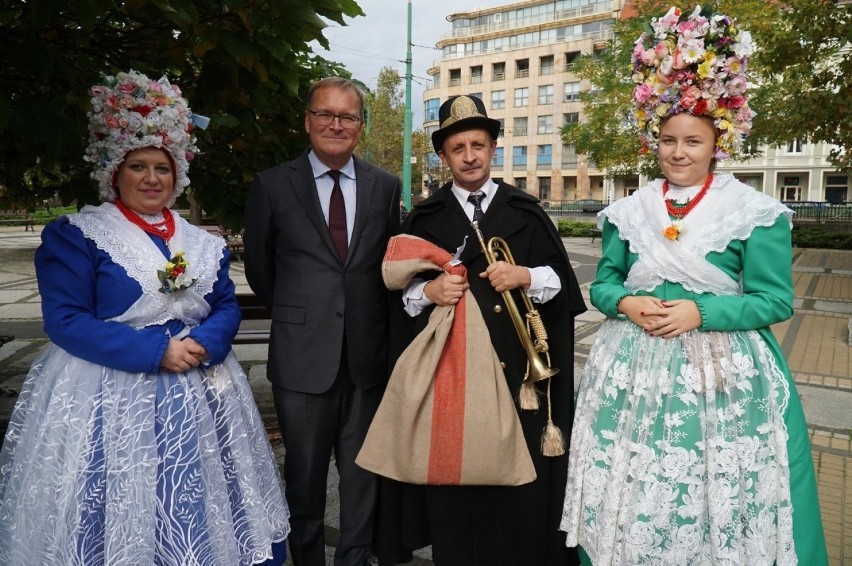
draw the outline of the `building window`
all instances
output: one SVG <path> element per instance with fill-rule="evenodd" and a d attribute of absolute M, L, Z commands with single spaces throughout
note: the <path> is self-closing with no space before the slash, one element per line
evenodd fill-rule
<path fill-rule="evenodd" d="M 459 86 L 461 83 L 461 69 L 450 69 L 449 86 Z"/>
<path fill-rule="evenodd" d="M 582 52 L 576 51 L 574 52 L 567 52 L 565 55 L 565 71 L 573 71 L 576 61 L 580 56 Z"/>
<path fill-rule="evenodd" d="M 516 60 L 516 69 L 515 78 L 525 78 L 529 76 L 529 59 L 522 59 L 520 60 Z"/>
<path fill-rule="evenodd" d="M 505 108 L 505 90 L 499 90 L 497 91 L 492 91 L 491 96 L 491 109 L 501 109 Z"/>
<path fill-rule="evenodd" d="M 578 123 L 579 121 L 579 112 L 573 112 L 569 113 L 563 113 L 563 125 Z"/>
<path fill-rule="evenodd" d="M 803 149 L 805 144 L 800 139 L 796 139 L 788 143 L 787 148 L 787 153 L 797 153 L 795 154 L 803 153 Z"/>
<path fill-rule="evenodd" d="M 430 99 L 425 101 L 424 106 L 424 121 L 434 121 L 439 119 L 439 115 L 440 99 Z"/>
<path fill-rule="evenodd" d="M 500 81 L 505 80 L 505 62 L 499 63 L 492 63 L 492 81 Z"/>
<path fill-rule="evenodd" d="M 580 101 L 580 84 L 579 80 L 574 82 L 569 82 L 564 84 L 564 101 L 567 102 Z"/>
<path fill-rule="evenodd" d="M 478 84 L 482 82 L 482 65 L 470 67 L 470 74 L 471 72 L 470 81 L 471 84 Z"/>
<path fill-rule="evenodd" d="M 541 105 L 553 104 L 554 100 L 554 85 L 542 85 L 538 87 L 538 104 Z"/>
<path fill-rule="evenodd" d="M 528 131 L 528 117 L 515 117 L 513 123 L 513 134 L 519 136 L 523 135 L 527 135 Z"/>
<path fill-rule="evenodd" d="M 437 88 L 441 86 L 441 74 L 436 72 L 433 76 L 433 88 Z"/>
<path fill-rule="evenodd" d="M 499 134 L 498 132 L 498 137 L 503 137 L 505 134 L 505 119 L 501 118 L 496 120 L 500 123 Z"/>
<path fill-rule="evenodd" d="M 536 153 L 536 162 L 538 168 L 549 168 L 552 164 L 552 145 L 548 144 L 544 145 L 538 145 Z"/>
<path fill-rule="evenodd" d="M 540 134 L 553 134 L 553 115 L 545 115 L 543 116 L 538 116 L 537 133 Z"/>
<path fill-rule="evenodd" d="M 516 178 L 515 181 L 515 187 L 520 190 L 524 192 L 526 192 L 527 186 L 527 182 L 526 178 Z"/>
<path fill-rule="evenodd" d="M 496 147 L 490 164 L 494 167 L 500 168 L 502 169 L 504 165 L 504 147 Z"/>
<path fill-rule="evenodd" d="M 847 202 L 849 177 L 840 175 L 828 175 L 826 178 L 826 186 L 825 191 L 826 197 L 826 201 L 835 204 L 843 203 Z"/>
<path fill-rule="evenodd" d="M 563 167 L 572 168 L 576 168 L 578 162 L 575 145 L 571 144 L 572 145 L 563 145 L 562 158 L 562 163 Z"/>
<path fill-rule="evenodd" d="M 523 88 L 516 88 L 514 92 L 514 107 L 524 107 L 528 106 L 529 102 L 529 90 L 528 86 Z"/>
<path fill-rule="evenodd" d="M 514 146 L 513 149 L 513 169 L 526 169 L 527 161 L 527 146 Z"/>
<path fill-rule="evenodd" d="M 468 96 L 473 97 L 480 99 L 481 101 L 482 99 L 482 93 L 480 92 L 476 92 L 478 93 L 472 93 Z"/>
<path fill-rule="evenodd" d="M 543 201 L 550 200 L 551 196 L 551 178 L 547 177 L 539 177 L 538 179 L 539 193 L 538 198 Z"/>
<path fill-rule="evenodd" d="M 540 57 L 540 75 L 549 75 L 553 74 L 554 70 L 554 56 L 552 55 Z"/>

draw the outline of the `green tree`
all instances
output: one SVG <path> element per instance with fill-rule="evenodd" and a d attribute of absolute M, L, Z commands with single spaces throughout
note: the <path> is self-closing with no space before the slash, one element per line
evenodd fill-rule
<path fill-rule="evenodd" d="M 382 168 L 399 176 L 402 175 L 404 120 L 405 105 L 402 78 L 396 70 L 390 67 L 383 67 L 379 72 L 375 91 L 367 92 L 366 101 L 369 117 L 367 126 L 356 149 L 359 156 Z M 422 139 L 426 135 L 421 131 L 414 131 L 412 135 L 412 156 L 418 159 L 412 166 L 412 193 L 419 193 L 425 154 L 421 153 L 423 145 Z"/>
<path fill-rule="evenodd" d="M 183 90 L 194 112 L 211 117 L 209 130 L 197 133 L 202 155 L 193 162 L 190 174 L 193 184 L 188 194 L 224 223 L 235 227 L 241 222 L 244 198 L 253 173 L 294 156 L 308 145 L 303 126 L 305 93 L 311 82 L 320 76 L 349 75 L 340 66 L 313 54 L 307 44 L 315 39 L 328 48 L 322 16 L 343 25 L 345 18 L 364 14 L 354 0 L 232 0 L 226 3 L 203 0 L 41 0 L 34 2 L 19 0 L 4 3 L 0 11 L 0 30 L 5 38 L 0 60 L 0 206 L 31 204 L 59 192 L 64 202 L 77 201 L 78 205 L 96 200 L 97 192 L 82 157 L 87 137 L 86 111 L 89 105 L 88 88 L 103 75 L 133 68 L 155 78 L 165 74 Z"/>
<path fill-rule="evenodd" d="M 758 144 L 778 146 L 798 138 L 837 144 L 841 148 L 834 152 L 834 164 L 840 168 L 849 168 L 852 157 L 852 129 L 848 128 L 850 102 L 850 85 L 841 79 L 852 72 L 850 5 L 838 6 L 830 0 L 788 0 L 785 5 L 761 0 L 722 0 L 713 3 L 714 11 L 734 16 L 742 28 L 750 30 L 758 48 L 750 63 L 750 74 L 755 88 L 751 91 L 750 106 L 757 112 L 751 136 L 753 151 Z M 632 89 L 630 59 L 634 42 L 652 17 L 663 14 L 671 4 L 666 0 L 644 0 L 633 5 L 636 17 L 615 22 L 613 39 L 608 49 L 596 54 L 579 57 L 574 73 L 595 87 L 582 92 L 583 118 L 580 123 L 566 125 L 561 130 L 563 143 L 575 145 L 578 153 L 585 153 L 600 169 L 606 169 L 611 176 L 625 175 L 639 170 L 649 175 L 659 174 L 654 159 L 641 160 L 638 133 L 631 123 Z"/>
<path fill-rule="evenodd" d="M 357 149 L 359 154 L 374 164 L 397 175 L 402 174 L 402 138 L 404 130 L 404 92 L 401 88 L 402 79 L 396 70 L 390 67 L 383 67 L 379 72 L 375 89 L 367 93 L 366 102 L 368 114 L 368 123 Z"/>
<path fill-rule="evenodd" d="M 769 26 L 761 19 L 752 20 L 749 25 L 762 25 L 761 34 L 757 39 L 760 49 L 755 56 L 765 76 L 776 80 L 759 80 L 752 107 L 758 112 L 752 137 L 755 142 L 778 146 L 797 138 L 834 145 L 829 160 L 837 169 L 849 171 L 852 167 L 852 130 L 849 126 L 852 107 L 852 86 L 849 79 L 852 75 L 852 4 L 833 0 L 787 0 L 775 23 Z"/>

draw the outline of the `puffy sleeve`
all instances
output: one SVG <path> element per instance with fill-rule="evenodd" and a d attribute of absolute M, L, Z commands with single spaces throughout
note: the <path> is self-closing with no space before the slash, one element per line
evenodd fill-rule
<path fill-rule="evenodd" d="M 229 275 L 229 254 L 226 249 L 219 266 L 216 282 L 213 289 L 204 299 L 211 305 L 211 311 L 207 318 L 189 332 L 189 336 L 204 346 L 208 353 L 210 363 L 215 364 L 222 362 L 230 350 L 232 341 L 238 330 L 241 318 L 241 314 L 235 294 L 235 286 Z"/>
<path fill-rule="evenodd" d="M 741 266 L 742 296 L 730 296 L 702 295 L 696 299 L 702 318 L 701 330 L 748 330 L 762 328 L 789 319 L 793 313 L 794 292 L 792 278 L 792 257 L 791 232 L 788 219 L 781 214 L 773 225 L 765 227 L 755 227 L 749 238 L 741 243 Z"/>
<path fill-rule="evenodd" d="M 88 361 L 128 372 L 156 372 L 169 340 L 160 327 L 135 329 L 123 323 L 105 320 L 104 312 L 121 301 L 134 301 L 141 291 L 135 281 L 119 272 L 120 268 L 108 260 L 108 256 L 99 252 L 94 243 L 84 237 L 80 230 L 63 218 L 47 225 L 42 233 L 42 243 L 36 252 L 35 265 L 41 299 L 45 331 L 53 342 L 73 355 Z M 110 297 L 103 296 L 98 290 L 109 288 Z"/>

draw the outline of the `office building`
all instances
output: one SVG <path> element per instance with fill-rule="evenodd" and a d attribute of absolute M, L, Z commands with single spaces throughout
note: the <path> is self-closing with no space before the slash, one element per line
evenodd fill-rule
<path fill-rule="evenodd" d="M 559 132 L 562 125 L 584 119 L 579 92 L 595 87 L 572 73 L 574 60 L 582 54 L 593 54 L 608 47 L 614 20 L 632 15 L 628 0 L 526 0 L 505 5 L 450 14 L 447 18 L 451 28 L 437 44 L 443 53 L 428 71 L 434 82 L 424 93 L 424 128 L 428 134 L 438 128 L 438 113 L 441 102 L 454 95 L 464 94 L 481 97 L 490 117 L 500 120 L 503 125 L 492 164 L 492 177 L 514 185 L 544 201 L 566 201 L 591 198 L 609 202 L 628 195 L 646 180 L 638 175 L 610 180 L 572 146 L 562 144 Z M 717 170 L 733 174 L 753 187 L 781 200 L 852 202 L 849 174 L 836 171 L 827 161 L 829 147 L 824 144 L 808 144 L 795 139 L 785 148 L 763 148 L 763 157 L 744 162 L 723 162 Z M 426 156 L 425 176 L 438 184 L 449 179 L 449 172 L 441 167 L 436 154 Z"/>

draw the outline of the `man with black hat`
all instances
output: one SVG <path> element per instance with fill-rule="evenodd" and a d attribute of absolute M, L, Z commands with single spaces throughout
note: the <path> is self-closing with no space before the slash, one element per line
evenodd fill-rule
<path fill-rule="evenodd" d="M 463 244 L 459 257 L 470 278 L 437 271 L 408 285 L 402 294 L 398 327 L 391 335 L 402 342 L 395 347 L 398 355 L 425 326 L 435 305 L 456 305 L 468 287 L 478 304 L 513 398 L 536 474 L 536 480 L 521 486 L 476 486 L 416 485 L 383 480 L 379 514 L 378 538 L 374 550 L 383 565 L 411 560 L 411 550 L 431 544 L 435 563 L 442 566 L 509 565 L 553 566 L 578 563 L 573 550 L 566 548 L 559 526 L 567 471 L 567 456 L 559 450 L 542 450 L 543 430 L 556 426 L 568 439 L 573 417 L 573 317 L 586 309 L 559 234 L 534 197 L 490 177 L 490 165 L 501 123 L 488 117 L 480 98 L 456 95 L 445 102 L 439 110 L 440 128 L 432 134 L 433 146 L 444 164 L 451 170 L 454 179 L 413 209 L 401 229 L 453 253 Z M 541 315 L 548 337 L 550 366 L 560 369 L 556 375 L 533 384 L 524 381 L 529 360 L 501 294 L 508 290 L 521 310 L 525 307 L 519 293 L 526 293 Z M 506 241 L 515 262 L 500 261 L 488 262 L 472 225 L 475 220 L 486 241 L 496 235 Z M 539 410 L 524 410 L 519 403 L 523 388 L 542 406 Z"/>

